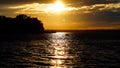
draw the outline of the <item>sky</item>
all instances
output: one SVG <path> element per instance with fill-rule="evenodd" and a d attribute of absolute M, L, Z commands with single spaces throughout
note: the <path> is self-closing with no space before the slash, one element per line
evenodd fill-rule
<path fill-rule="evenodd" d="M 120 0 L 0 0 L 0 15 L 8 16 L 13 17 L 14 17 L 19 14 L 25 14 L 32 17 L 36 17 L 43 22 L 44 26 L 46 30 L 80 30 L 103 29 L 120 29 Z"/>

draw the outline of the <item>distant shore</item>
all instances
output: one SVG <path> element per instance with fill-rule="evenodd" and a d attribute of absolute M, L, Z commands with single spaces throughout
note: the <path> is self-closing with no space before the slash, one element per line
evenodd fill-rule
<path fill-rule="evenodd" d="M 99 30 L 45 30 L 45 32 L 50 33 L 54 32 L 52 33 L 59 32 L 92 32 L 96 31 L 101 32 L 105 31 L 106 33 L 106 31 L 109 32 L 120 32 L 120 29 L 111 29 L 107 30 L 101 29 Z"/>
<path fill-rule="evenodd" d="M 52 32 L 54 37 L 55 34 L 55 36 L 59 35 L 58 36 L 61 34 L 63 34 L 64 37 L 71 37 L 71 39 L 75 37 L 74 36 L 78 37 L 78 40 L 82 40 L 80 39 L 84 40 L 85 38 L 85 40 L 89 39 L 94 40 L 101 40 L 99 39 L 106 40 L 112 40 L 110 39 L 115 40 L 120 40 L 120 30 L 73 30 L 75 31 L 71 30 L 69 30 L 65 31 L 67 30 L 62 31 L 54 30 L 46 30 L 42 33 L 11 33 L 1 34 L 0 32 L 0 41 L 9 40 L 24 40 L 28 39 L 26 40 L 30 39 L 28 40 L 35 39 L 43 39 L 47 37 L 49 34 L 50 36 Z M 60 33 L 57 33 L 58 32 Z"/>

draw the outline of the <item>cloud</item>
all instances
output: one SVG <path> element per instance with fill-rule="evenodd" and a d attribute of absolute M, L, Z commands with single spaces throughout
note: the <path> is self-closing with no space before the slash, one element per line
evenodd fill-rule
<path fill-rule="evenodd" d="M 112 3 L 116 3 L 120 2 L 120 0 L 98 0 L 100 1 L 96 0 L 83 0 L 83 4 L 88 5 L 101 4 L 107 4 Z"/>
<path fill-rule="evenodd" d="M 15 6 L 10 6 L 7 8 L 12 9 L 17 9 L 15 10 L 20 9 L 15 13 L 22 14 L 20 13 L 27 14 L 32 14 L 45 13 L 51 13 L 55 14 L 56 11 L 60 12 L 59 11 L 57 11 L 61 9 L 61 13 L 63 10 L 64 12 L 68 11 L 77 10 L 77 8 L 73 7 L 67 7 L 62 5 L 62 9 L 60 5 L 60 7 L 57 5 L 53 3 L 54 4 L 49 3 L 51 4 L 42 4 L 36 3 L 32 3 L 30 4 L 26 4 Z M 57 8 L 57 6 L 58 6 L 58 7 Z"/>
<path fill-rule="evenodd" d="M 12 1 L 8 0 L 0 0 L 0 4 L 5 4 L 5 5 L 9 4 L 13 5 L 11 4 L 23 4 L 36 3 L 50 3 L 55 1 L 53 0 L 10 0 Z"/>
<path fill-rule="evenodd" d="M 15 13 L 22 14 L 27 14 L 32 13 L 30 14 L 35 14 L 39 12 L 39 13 L 42 12 L 43 12 L 44 8 L 48 6 L 45 4 L 31 3 L 33 4 L 27 4 L 15 6 L 11 6 L 7 8 L 12 9 L 21 9 L 19 10 Z"/>
<path fill-rule="evenodd" d="M 88 6 L 85 6 L 77 7 L 77 10 L 76 11 L 80 13 L 88 13 L 101 12 L 107 12 L 105 11 L 114 12 L 120 12 L 120 3 L 112 3 L 110 4 L 96 4 Z"/>
<path fill-rule="evenodd" d="M 104 4 L 115 3 L 119 3 L 120 1 L 120 0 L 63 0 L 64 2 L 69 3 L 73 6 L 73 5 L 76 6 L 87 6 L 97 4 Z"/>

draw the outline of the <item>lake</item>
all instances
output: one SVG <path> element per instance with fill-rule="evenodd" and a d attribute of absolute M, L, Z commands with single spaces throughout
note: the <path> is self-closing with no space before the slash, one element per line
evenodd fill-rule
<path fill-rule="evenodd" d="M 107 68 L 111 67 L 113 68 L 120 67 L 119 62 L 120 64 L 120 38 L 115 35 L 105 35 L 88 34 L 90 33 L 85 34 L 78 32 L 57 32 L 55 33 L 46 33 L 42 34 L 18 35 L 11 35 L 13 34 L 8 35 L 4 34 L 0 35 L 0 68 Z"/>

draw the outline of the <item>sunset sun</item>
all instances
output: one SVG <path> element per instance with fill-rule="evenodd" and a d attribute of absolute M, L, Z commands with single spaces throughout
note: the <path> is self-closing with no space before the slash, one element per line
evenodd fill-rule
<path fill-rule="evenodd" d="M 47 12 L 54 12 L 58 13 L 64 11 L 65 9 L 64 3 L 61 1 L 59 0 L 49 6 L 44 10 Z"/>

